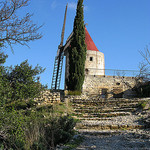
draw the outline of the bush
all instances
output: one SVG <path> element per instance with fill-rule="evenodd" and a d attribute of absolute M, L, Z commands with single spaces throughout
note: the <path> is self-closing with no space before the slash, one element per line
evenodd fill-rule
<path fill-rule="evenodd" d="M 0 119 L 1 117 L 0 124 L 0 133 L 2 138 L 0 140 L 0 144 L 1 142 L 5 149 L 13 148 L 14 149 L 18 149 L 22 150 L 24 148 L 25 142 L 25 122 L 24 117 L 21 113 L 14 110 L 10 111 L 7 111 L 1 108 L 0 113 Z"/>
<path fill-rule="evenodd" d="M 68 91 L 68 95 L 81 95 L 81 91 Z"/>
<path fill-rule="evenodd" d="M 12 67 L 7 68 L 1 65 L 5 60 L 6 56 L 2 57 L 0 56 L 0 149 L 15 150 L 17 149 L 22 150 L 40 150 L 55 149 L 56 145 L 61 143 L 65 143 L 70 140 L 74 133 L 73 129 L 76 122 L 69 116 L 62 116 L 60 115 L 65 108 L 63 105 L 54 107 L 60 111 L 54 111 L 53 106 L 47 106 L 43 108 L 39 108 L 35 107 L 37 103 L 33 101 L 34 97 L 37 97 L 44 88 L 40 83 L 38 79 L 37 75 L 43 72 L 45 70 L 37 65 L 34 69 L 29 65 L 27 61 L 25 61 L 19 65 L 16 65 L 14 68 Z"/>
<path fill-rule="evenodd" d="M 47 120 L 46 121 L 43 126 L 44 128 L 44 141 L 46 141 L 47 149 L 51 149 L 55 148 L 58 144 L 63 144 L 68 142 L 73 136 L 75 132 L 74 132 L 73 128 L 74 128 L 76 123 L 73 118 L 72 118 L 69 116 L 61 116 L 63 117 L 59 117 L 51 118 Z"/>
<path fill-rule="evenodd" d="M 54 149 L 57 145 L 61 143 L 63 144 L 69 141 L 75 133 L 73 129 L 76 123 L 74 119 L 69 116 L 57 116 L 53 117 L 53 114 L 49 114 L 49 116 L 47 110 L 46 112 L 42 111 L 43 112 L 33 111 L 33 110 L 27 115 L 24 114 L 24 111 L 19 110 L 15 110 L 11 108 L 13 110 L 5 109 L 1 109 L 0 112 L 0 119 L 1 117 L 0 124 L 0 137 L 4 137 L 0 139 L 0 146 L 5 148 L 6 149 L 10 149 L 10 148 L 14 149 L 25 150 L 41 150 Z"/>
<path fill-rule="evenodd" d="M 143 101 L 145 102 L 140 102 L 138 105 L 139 108 L 144 109 L 145 107 L 148 103 L 148 101 Z"/>

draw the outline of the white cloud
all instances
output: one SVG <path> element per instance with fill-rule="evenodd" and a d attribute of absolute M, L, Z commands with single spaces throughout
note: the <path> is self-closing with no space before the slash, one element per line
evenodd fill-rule
<path fill-rule="evenodd" d="M 71 3 L 68 3 L 68 8 L 72 10 L 76 10 L 77 6 L 77 3 L 73 2 L 69 2 Z M 53 2 L 51 4 L 51 9 L 54 9 L 60 5 L 62 5 L 57 1 L 59 0 L 53 0 Z M 88 7 L 86 6 L 84 6 L 84 11 L 87 11 L 88 9 Z"/>
<path fill-rule="evenodd" d="M 76 10 L 77 6 L 77 3 L 73 2 L 69 3 L 68 4 L 68 8 L 73 9 L 71 10 Z M 84 11 L 88 10 L 88 7 L 86 6 L 84 6 Z"/>
<path fill-rule="evenodd" d="M 58 6 L 56 5 L 58 5 L 56 0 L 54 0 L 51 5 L 51 8 L 54 9 Z"/>
<path fill-rule="evenodd" d="M 70 3 L 68 3 L 68 8 L 73 9 L 71 10 L 76 10 L 77 4 L 78 3 L 72 2 Z"/>

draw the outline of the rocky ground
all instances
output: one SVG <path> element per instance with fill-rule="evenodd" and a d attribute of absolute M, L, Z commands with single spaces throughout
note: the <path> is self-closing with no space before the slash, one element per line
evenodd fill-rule
<path fill-rule="evenodd" d="M 140 129 L 126 130 L 126 128 L 121 129 L 123 130 L 105 130 L 101 131 L 91 130 L 79 130 L 79 131 L 84 138 L 84 140 L 82 144 L 75 149 L 80 150 L 125 150 L 150 150 L 150 128 L 144 129 Z M 150 127 L 150 120 L 149 122 L 150 116 L 149 112 L 148 110 L 145 114 L 145 111 L 143 116 L 141 112 L 140 112 L 134 115 L 124 116 L 120 116 L 116 117 L 113 119 L 108 121 L 109 124 L 115 124 L 117 123 L 118 125 L 123 124 L 128 124 L 135 125 L 139 123 L 139 122 L 143 122 L 147 127 Z M 95 123 L 96 124 L 99 122 L 96 122 Z M 94 123 L 95 122 L 92 122 L 90 123 Z M 100 122 L 103 123 L 103 121 Z"/>
<path fill-rule="evenodd" d="M 117 131 L 103 131 L 92 131 L 92 130 L 88 132 L 81 132 L 78 136 L 84 137 L 83 138 L 83 142 L 77 147 L 72 149 L 73 150 L 150 150 L 150 129 L 133 129 L 135 130 Z M 67 146 L 58 146 L 57 150 L 72 150 Z M 75 138 L 78 138 L 77 135 Z"/>
<path fill-rule="evenodd" d="M 83 142 L 77 147 L 72 150 L 150 150 L 150 128 L 144 129 L 136 129 L 126 130 L 126 128 L 121 129 L 123 130 L 99 130 L 79 129 L 79 136 L 83 137 Z M 113 125 L 114 122 L 118 122 L 118 124 L 121 124 L 125 122 L 133 125 L 137 124 L 137 123 L 136 119 L 139 118 L 141 119 L 140 115 L 141 116 L 140 112 L 138 115 L 134 115 L 119 117 L 117 117 L 113 120 L 111 120 Z M 57 150 L 65 150 L 69 149 L 69 148 L 65 146 L 60 146 L 62 147 L 57 148 Z M 142 118 L 144 120 L 149 120 L 149 114 L 148 112 L 145 118 Z M 147 126 L 150 125 L 150 122 L 146 122 Z M 89 121 L 93 124 L 94 124 L 94 121 Z M 96 125 L 99 122 L 95 122 Z M 77 137 L 76 135 L 75 139 Z M 109 123 L 110 125 L 110 120 Z"/>
<path fill-rule="evenodd" d="M 93 132 L 86 134 L 83 133 L 84 141 L 76 148 L 74 149 L 79 150 L 150 150 L 150 130 L 132 130 L 128 131 L 122 131 L 117 133 L 117 130 L 115 133 L 115 131 L 111 133 L 111 131 L 108 133 L 107 131 L 102 133 L 96 133 L 96 134 Z"/>
<path fill-rule="evenodd" d="M 93 124 L 110 124 L 118 124 L 118 126 L 124 124 L 126 124 L 134 126 L 140 123 L 140 122 L 145 125 L 146 125 L 147 129 L 132 129 L 128 130 L 127 128 L 123 128 L 118 130 L 108 130 L 82 129 L 78 129 L 79 133 L 80 136 L 83 137 L 83 142 L 81 142 L 79 146 L 75 148 L 72 149 L 75 150 L 150 150 L 150 112 L 149 111 L 143 113 L 144 112 L 139 112 L 133 115 L 134 114 L 132 114 L 128 116 L 122 116 L 114 117 L 113 119 L 105 121 L 94 121 L 88 120 L 83 121 L 83 125 L 84 123 Z M 59 150 L 65 150 L 70 149 L 70 148 L 66 146 L 62 146 L 56 149 Z"/>

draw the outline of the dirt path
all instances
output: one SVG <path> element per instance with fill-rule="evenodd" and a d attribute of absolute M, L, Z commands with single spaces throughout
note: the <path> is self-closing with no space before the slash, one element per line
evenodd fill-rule
<path fill-rule="evenodd" d="M 82 144 L 75 149 L 78 150 L 150 150 L 150 130 L 135 130 L 131 131 L 124 131 L 118 134 L 112 135 L 96 135 L 86 134 L 82 136 L 84 136 L 84 140 Z"/>

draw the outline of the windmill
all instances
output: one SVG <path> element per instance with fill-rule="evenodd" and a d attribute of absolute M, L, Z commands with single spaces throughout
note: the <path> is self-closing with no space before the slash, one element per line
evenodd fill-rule
<path fill-rule="evenodd" d="M 55 58 L 54 68 L 53 73 L 51 87 L 52 90 L 56 90 L 60 88 L 61 77 L 62 71 L 63 62 L 64 54 L 64 48 L 63 44 L 64 38 L 65 27 L 66 21 L 67 10 L 68 4 L 66 6 L 64 20 L 62 31 L 61 36 L 61 41 L 59 47 L 58 45 L 57 56 Z"/>

